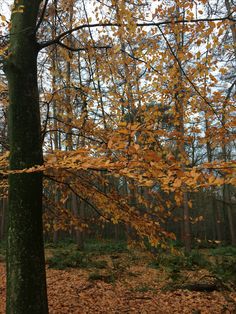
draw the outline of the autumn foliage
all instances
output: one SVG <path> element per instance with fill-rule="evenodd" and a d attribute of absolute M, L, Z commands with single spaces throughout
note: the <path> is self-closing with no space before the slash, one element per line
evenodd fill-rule
<path fill-rule="evenodd" d="M 189 226 L 192 221 L 200 221 L 204 218 L 191 214 L 192 200 L 199 191 L 210 191 L 211 195 L 223 195 L 228 188 L 232 191 L 236 185 L 235 168 L 235 86 L 233 66 L 235 66 L 235 33 L 234 6 L 227 6 L 228 0 L 220 7 L 213 1 L 211 12 L 208 1 L 139 1 L 97 1 L 88 4 L 82 0 L 59 0 L 42 6 L 37 35 L 40 51 L 38 59 L 38 78 L 40 89 L 42 142 L 44 154 L 44 164 L 18 171 L 8 170 L 8 151 L 6 126 L 7 96 L 5 81 L 0 83 L 2 116 L 0 169 L 2 178 L 1 185 L 2 197 L 7 195 L 7 177 L 9 173 L 27 173 L 43 171 L 44 175 L 45 230 L 51 231 L 74 227 L 82 230 L 89 227 L 88 219 L 76 215 L 69 205 L 73 194 L 95 212 L 96 219 L 101 222 L 107 221 L 130 225 L 136 236 L 147 237 L 152 245 L 165 242 L 167 238 L 175 239 L 175 234 L 165 229 L 165 221 L 172 219 L 184 219 L 184 240 L 190 241 Z M 7 58 L 7 38 L 8 18 L 1 14 L 0 19 L 1 34 L 0 59 Z M 231 242 L 236 241 L 231 229 Z M 231 203 L 232 193 L 226 201 Z"/>

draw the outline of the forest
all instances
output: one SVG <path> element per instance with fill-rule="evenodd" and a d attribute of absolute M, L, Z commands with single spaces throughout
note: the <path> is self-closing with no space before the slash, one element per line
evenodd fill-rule
<path fill-rule="evenodd" d="M 119 313 L 213 313 L 236 313 L 236 77 L 236 2 L 231 0 L 0 0 L 0 283 L 0 313 L 14 314 Z"/>

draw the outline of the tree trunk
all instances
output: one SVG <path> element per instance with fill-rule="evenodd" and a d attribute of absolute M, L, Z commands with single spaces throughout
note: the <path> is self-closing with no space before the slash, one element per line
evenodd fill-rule
<path fill-rule="evenodd" d="M 186 172 L 186 162 L 187 158 L 185 150 L 185 124 L 184 120 L 186 107 L 187 103 L 182 94 L 184 89 L 185 89 L 183 77 L 183 73 L 182 69 L 178 65 L 176 70 L 178 79 L 178 84 L 176 84 L 174 97 L 175 101 L 175 108 L 177 120 L 176 125 L 176 131 L 178 132 L 177 147 L 177 157 L 180 163 L 182 173 Z M 182 194 L 183 218 L 183 235 L 185 250 L 188 254 L 191 250 L 192 241 L 191 238 L 190 213 L 190 211 L 188 200 L 188 195 L 185 183 L 184 185 L 183 183 Z M 183 52 L 185 34 L 180 24 L 180 29 L 176 36 L 176 53 L 180 61 L 179 54 Z M 180 10 L 177 4 L 176 9 L 176 16 L 180 18 Z M 185 12 L 183 12 L 183 21 L 185 16 Z M 184 20 L 183 24 L 184 25 Z"/>
<path fill-rule="evenodd" d="M 229 226 L 229 230 L 230 234 L 231 245 L 236 246 L 236 236 L 234 224 L 234 217 L 233 212 L 231 207 L 231 203 L 230 186 L 227 184 L 225 184 L 223 188 L 223 201 L 225 205 L 226 203 L 227 213 Z"/>
<path fill-rule="evenodd" d="M 221 212 L 219 207 L 215 199 L 213 204 L 215 209 L 216 219 L 216 224 L 217 240 L 218 240 L 222 242 L 223 237 L 222 236 L 222 222 L 223 218 L 221 216 Z"/>
<path fill-rule="evenodd" d="M 0 242 L 3 238 L 3 231 L 4 225 L 3 220 L 4 222 L 3 206 L 3 199 L 1 199 L 0 215 Z"/>
<path fill-rule="evenodd" d="M 236 48 L 235 43 L 236 45 L 236 27 L 235 23 L 231 23 L 230 26 L 231 31 L 232 35 L 232 37 L 234 45 L 234 55 L 236 58 Z M 225 5 L 227 10 L 227 14 L 230 15 L 233 13 L 233 4 L 232 7 L 229 0 L 225 0 Z"/>
<path fill-rule="evenodd" d="M 26 173 L 22 174 L 10 174 L 9 179 L 8 231 L 7 252 L 7 297 L 6 314 L 43 314 L 48 313 L 47 297 L 46 292 L 45 266 L 43 242 L 42 211 L 42 173 Z M 11 28 L 9 52 L 9 56 L 6 62 L 5 69 L 7 75 L 9 91 L 9 130 L 10 152 L 10 170 L 29 168 L 43 162 L 40 128 L 39 96 L 37 82 L 37 59 L 38 49 L 35 36 L 36 21 L 41 0 L 15 0 L 11 20 Z"/>
<path fill-rule="evenodd" d="M 73 194 L 72 192 L 72 212 L 75 217 L 84 219 L 83 218 L 84 212 L 84 201 L 80 200 L 80 206 L 78 203 L 78 199 L 74 192 Z M 77 245 L 77 249 L 79 250 L 83 250 L 84 248 L 84 231 L 80 230 L 75 228 L 75 240 Z M 79 208 L 81 209 L 78 209 Z"/>
<path fill-rule="evenodd" d="M 5 233 L 6 227 L 5 229 L 6 220 L 5 216 L 6 214 L 7 200 L 8 199 L 4 198 L 0 201 L 2 201 L 2 206 L 0 216 L 1 217 L 0 222 L 0 240 L 3 240 L 5 235 Z"/>

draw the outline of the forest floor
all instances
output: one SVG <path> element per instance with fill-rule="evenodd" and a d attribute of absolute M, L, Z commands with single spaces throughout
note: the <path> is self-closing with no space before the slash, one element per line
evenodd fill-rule
<path fill-rule="evenodd" d="M 73 252 L 68 247 L 59 249 L 46 248 L 48 298 L 50 314 L 65 314 L 122 313 L 154 313 L 167 314 L 178 313 L 205 314 L 236 313 L 236 293 L 229 283 L 225 284 L 218 279 L 219 285 L 215 291 L 209 292 L 190 291 L 179 286 L 188 283 L 212 284 L 216 277 L 206 268 L 194 265 L 185 261 L 185 268 L 182 267 L 183 258 L 173 258 L 180 264 L 162 262 L 148 253 L 139 250 L 131 251 L 121 250 L 117 252 L 110 250 L 99 250 L 87 253 Z M 5 313 L 5 265 L 3 261 L 0 265 L 0 314 Z"/>

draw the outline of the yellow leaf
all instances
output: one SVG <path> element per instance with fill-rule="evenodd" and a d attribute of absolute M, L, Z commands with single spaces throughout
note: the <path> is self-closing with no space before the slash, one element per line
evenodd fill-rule
<path fill-rule="evenodd" d="M 121 45 L 116 45 L 113 47 L 114 53 L 115 53 L 119 52 L 121 47 L 119 46 Z"/>
<path fill-rule="evenodd" d="M 179 188 L 181 186 L 182 182 L 181 180 L 177 178 L 174 182 L 173 185 L 174 188 Z"/>
<path fill-rule="evenodd" d="M 228 72 L 226 68 L 221 68 L 219 71 L 220 73 L 224 75 L 225 74 Z"/>

